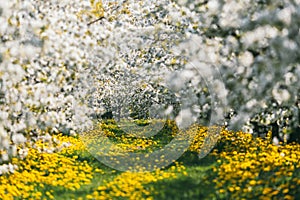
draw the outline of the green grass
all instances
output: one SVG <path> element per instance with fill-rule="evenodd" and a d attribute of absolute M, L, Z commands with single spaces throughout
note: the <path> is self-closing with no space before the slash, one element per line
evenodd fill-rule
<path fill-rule="evenodd" d="M 195 137 L 190 149 L 186 151 L 176 161 L 157 172 L 150 173 L 134 173 L 130 174 L 110 168 L 97 159 L 87 150 L 85 150 L 67 151 L 64 156 L 71 157 L 77 157 L 76 162 L 86 162 L 95 170 L 100 168 L 100 172 L 93 172 L 93 178 L 88 185 L 83 185 L 78 189 L 73 191 L 62 187 L 56 187 L 47 185 L 43 188 L 37 188 L 42 194 L 46 194 L 47 191 L 51 191 L 55 199 L 93 199 L 93 194 L 96 190 L 96 196 L 103 192 L 112 196 L 118 192 L 127 191 L 128 198 L 134 193 L 133 189 L 141 195 L 138 199 L 149 197 L 160 200 L 171 199 L 238 199 L 244 197 L 247 199 L 256 199 L 262 195 L 263 191 L 267 200 L 277 195 L 275 199 L 297 199 L 300 193 L 296 186 L 300 183 L 299 170 L 297 159 L 300 154 L 300 145 L 289 145 L 280 147 L 280 151 L 273 145 L 269 141 L 269 135 L 266 139 L 258 138 L 254 138 L 241 132 L 235 132 L 225 131 L 222 137 L 214 147 L 214 152 L 201 159 L 195 151 L 200 148 L 203 137 L 197 126 L 196 130 L 192 128 L 190 130 L 201 135 L 201 137 Z M 109 138 L 114 145 L 122 143 L 126 145 L 125 151 L 144 154 L 148 154 L 167 145 L 175 137 L 173 133 L 179 131 L 171 123 L 167 123 L 158 133 L 149 137 L 135 138 L 133 134 L 129 134 L 113 121 L 108 121 L 105 125 L 95 126 L 98 127 L 97 131 L 92 131 L 93 141 L 98 140 L 97 136 L 103 137 L 103 133 Z M 278 160 L 284 159 L 278 167 L 267 161 L 274 158 L 272 156 Z M 134 148 L 146 141 L 155 141 L 151 147 L 143 144 L 145 148 Z M 140 128 L 147 127 L 148 121 L 134 121 Z M 257 166 L 254 168 L 245 168 L 243 164 L 249 164 Z M 249 177 L 244 174 L 250 171 L 253 173 L 257 172 L 257 174 Z M 132 126 L 132 123 L 124 121 L 121 126 Z M 279 154 L 281 150 L 286 153 L 287 158 L 283 157 Z M 108 199 L 129 199 L 118 196 Z M 126 160 L 119 161 L 125 166 L 128 161 L 126 156 Z M 139 188 L 132 184 L 137 184 L 136 180 L 143 186 Z M 270 172 L 263 172 L 268 166 L 271 170 Z M 94 153 L 100 151 L 97 145 Z M 272 180 L 266 179 L 266 175 L 270 176 Z M 294 171 L 291 167 L 292 162 L 295 167 Z M 269 175 L 274 172 L 277 171 L 277 175 Z M 164 162 L 168 159 L 163 159 L 159 162 Z M 101 185 L 101 191 L 96 189 Z M 288 155 L 291 149 L 294 152 Z M 191 134 L 188 130 L 185 134 Z M 153 176 L 157 179 L 153 182 Z M 144 192 L 149 190 L 150 194 Z M 173 175 L 168 177 L 168 173 Z M 267 156 L 269 159 L 263 159 Z M 198 126 L 202 130 L 203 127 Z M 246 157 L 244 153 L 248 153 Z M 106 130 L 110 132 L 102 131 Z"/>
<path fill-rule="evenodd" d="M 208 157 L 202 160 L 198 159 L 198 157 L 195 153 L 191 152 L 186 152 L 178 161 L 182 162 L 186 168 L 187 176 L 180 173 L 177 174 L 178 178 L 174 179 L 166 179 L 154 184 L 153 185 L 155 189 L 158 193 L 154 195 L 154 199 L 170 199 L 174 200 L 179 199 L 177 200 L 184 199 L 215 199 L 215 194 L 214 185 L 210 177 L 212 177 L 213 172 L 212 169 L 215 163 L 214 157 Z"/>
<path fill-rule="evenodd" d="M 186 151 L 177 161 L 183 164 L 186 168 L 187 175 L 183 175 L 182 172 L 176 172 L 177 178 L 164 179 L 156 182 L 145 185 L 145 187 L 154 188 L 156 192 L 152 196 L 156 199 L 212 199 L 214 192 L 215 194 L 214 187 L 212 180 L 207 179 L 212 175 L 212 168 L 215 164 L 215 159 L 213 156 L 209 156 L 203 159 L 199 159 L 196 152 Z M 90 185 L 82 185 L 80 189 L 73 191 L 57 187 L 45 187 L 44 192 L 51 190 L 53 190 L 54 199 L 77 199 L 80 197 L 85 199 L 88 194 L 92 194 L 95 188 L 104 184 L 105 181 L 109 182 L 122 173 L 103 164 L 94 157 L 87 151 L 76 151 L 71 155 L 65 155 L 68 156 L 78 156 L 78 162 L 86 161 L 94 168 L 102 169 L 105 173 L 95 173 Z M 168 126 L 166 126 L 150 139 L 157 141 L 159 146 L 163 146 L 169 142 L 172 138 L 171 134 L 173 130 Z M 107 129 L 115 133 L 117 137 L 125 133 L 113 122 L 109 121 L 107 124 L 111 125 Z M 168 171 L 170 167 L 174 165 L 174 164 L 169 165 L 164 170 Z M 145 122 L 143 120 L 142 127 Z M 140 122 L 134 122 L 138 124 Z M 114 138 L 110 138 L 116 141 Z"/>
<path fill-rule="evenodd" d="M 186 169 L 187 175 L 183 175 L 182 173 L 176 172 L 177 178 L 173 179 L 167 179 L 146 185 L 146 187 L 154 187 L 157 194 L 153 194 L 154 199 L 198 199 L 213 199 L 215 191 L 214 190 L 214 185 L 212 181 L 208 179 L 212 174 L 212 168 L 215 163 L 215 159 L 213 156 L 209 156 L 203 159 L 198 159 L 197 154 L 189 151 L 182 155 L 178 161 L 178 162 L 182 162 Z M 113 180 L 116 176 L 123 173 L 106 166 L 96 159 L 86 151 L 82 152 L 77 152 L 78 158 L 78 162 L 86 161 L 95 168 L 102 169 L 105 173 L 103 174 L 95 173 L 93 178 L 91 184 L 87 185 L 83 185 L 80 189 L 73 191 L 62 188 L 56 187 L 45 187 L 44 192 L 51 190 L 55 191 L 53 194 L 56 200 L 77 199 L 82 196 L 83 200 L 89 194 L 93 193 L 94 189 L 101 185 L 103 185 L 105 181 L 109 181 Z M 174 165 L 169 165 L 165 170 L 167 170 Z"/>
<path fill-rule="evenodd" d="M 125 173 L 105 165 L 91 154 L 98 154 L 103 146 L 99 147 L 97 141 L 102 139 L 105 134 L 118 148 L 112 148 L 112 153 L 104 157 L 109 159 L 115 156 L 123 160 L 119 160 L 124 168 L 130 162 L 126 156 L 127 151 L 149 155 L 154 151 L 168 144 L 175 136 L 178 131 L 169 121 L 158 133 L 147 138 L 136 137 L 123 131 L 114 121 L 109 121 L 104 125 L 96 125 L 97 129 L 87 133 L 85 139 L 80 137 L 75 138 L 67 136 L 59 137 L 64 141 L 70 142 L 75 145 L 66 149 L 57 154 L 53 154 L 53 158 L 63 155 L 58 162 L 52 162 L 59 167 L 54 168 L 61 174 L 55 179 L 44 179 L 44 175 L 40 174 L 32 194 L 41 194 L 43 199 L 49 199 L 53 194 L 53 199 L 63 200 L 76 199 L 94 199 L 94 197 L 101 199 L 102 194 L 107 196 L 103 199 L 129 199 L 120 197 L 124 195 L 134 200 L 150 197 L 161 200 L 170 199 L 257 199 L 261 197 L 265 199 L 299 199 L 300 195 L 299 185 L 300 181 L 300 145 L 296 143 L 276 146 L 271 143 L 271 132 L 264 138 L 254 138 L 250 135 L 242 132 L 222 131 L 220 139 L 214 147 L 214 151 L 200 160 L 196 151 L 202 148 L 202 144 L 205 131 L 205 127 L 199 126 L 192 127 L 184 133 L 184 137 L 179 139 L 180 143 L 192 135 L 193 139 L 190 148 L 181 155 L 176 161 L 160 170 L 149 173 Z M 164 157 L 155 158 L 150 162 L 150 156 L 147 160 L 140 158 L 146 164 L 159 162 L 168 163 L 168 155 Z M 12 177 L 9 181 L 1 179 L 8 186 L 4 193 L 19 183 Z M 96 142 L 95 149 L 90 152 L 83 146 L 83 142 Z M 68 171 L 60 170 L 61 162 L 68 166 L 70 162 L 77 167 Z M 27 169 L 39 169 L 39 166 L 28 161 L 29 165 Z M 45 170 L 52 166 L 51 158 L 43 165 Z M 69 187 L 57 186 L 55 180 L 66 180 L 61 183 Z M 16 176 L 20 183 L 25 183 L 21 177 L 29 173 L 25 173 Z M 148 121 L 135 122 L 138 126 L 143 128 Z M 31 157 L 42 158 L 42 153 L 34 153 Z M 52 180 L 51 185 L 41 185 L 46 180 Z M 121 124 L 132 126 L 130 122 Z M 78 173 L 82 170 L 86 170 L 86 173 Z M 72 178 L 78 174 L 77 180 Z M 28 184 L 36 182 L 31 180 Z M 177 149 L 171 149 L 168 153 Z M 22 199 L 20 196 L 15 199 Z M 70 185 L 66 181 L 71 181 Z M 193 133 L 197 134 L 194 138 Z M 29 178 L 34 177 L 30 174 Z"/>
<path fill-rule="evenodd" d="M 99 161 L 87 151 L 77 151 L 73 154 L 67 156 L 72 156 L 77 155 L 78 157 L 77 161 L 82 162 L 86 160 L 93 168 L 97 169 L 101 169 L 105 172 L 103 173 L 94 173 L 94 176 L 91 182 L 91 184 L 82 186 L 77 190 L 74 191 L 68 190 L 62 187 L 61 188 L 57 187 L 45 187 L 44 192 L 51 190 L 55 191 L 54 192 L 53 195 L 55 198 L 55 200 L 62 200 L 77 199 L 81 196 L 84 200 L 86 196 L 87 195 L 93 193 L 94 189 L 103 184 L 104 184 L 104 181 L 110 181 L 114 179 L 114 178 L 122 172 L 118 171 L 117 171 L 103 164 Z"/>

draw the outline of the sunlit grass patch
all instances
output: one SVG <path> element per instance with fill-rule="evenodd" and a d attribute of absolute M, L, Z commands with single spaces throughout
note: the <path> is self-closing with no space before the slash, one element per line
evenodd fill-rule
<path fill-rule="evenodd" d="M 152 184 L 162 180 L 173 179 L 177 178 L 177 174 L 181 173 L 185 174 L 185 168 L 183 165 L 176 163 L 176 165 L 171 167 L 166 170 L 162 170 L 158 169 L 153 172 L 125 172 L 116 177 L 111 181 L 105 182 L 105 184 L 101 185 L 90 195 L 86 196 L 87 199 L 108 199 L 123 198 L 135 200 L 136 199 L 153 199 L 153 195 L 159 192 L 154 189 L 153 185 L 149 185 L 151 182 Z"/>
<path fill-rule="evenodd" d="M 94 152 L 94 147 L 99 155 L 102 152 L 110 152 L 114 154 L 117 154 L 121 152 L 150 152 L 155 150 L 169 143 L 174 137 L 177 134 L 178 130 L 177 126 L 169 120 L 165 121 L 159 120 L 154 121 L 149 121 L 142 120 L 141 122 L 136 120 L 134 122 L 124 121 L 117 123 L 113 120 L 109 120 L 104 123 L 100 123 L 96 125 L 96 128 L 90 131 L 83 133 L 81 137 L 87 147 L 89 151 Z M 151 124 L 153 126 L 147 126 Z M 143 125 L 136 125 L 141 124 Z"/>

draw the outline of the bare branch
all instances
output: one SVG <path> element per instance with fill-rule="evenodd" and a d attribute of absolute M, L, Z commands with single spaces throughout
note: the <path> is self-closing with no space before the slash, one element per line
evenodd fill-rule
<path fill-rule="evenodd" d="M 106 17 L 102 16 L 101 17 L 95 20 L 88 23 L 87 25 L 90 26 L 90 25 L 99 21 L 105 18 Z"/>

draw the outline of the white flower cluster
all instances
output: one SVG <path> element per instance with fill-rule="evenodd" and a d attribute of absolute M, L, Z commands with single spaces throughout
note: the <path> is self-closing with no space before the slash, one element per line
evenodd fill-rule
<path fill-rule="evenodd" d="M 217 0 L 173 1 L 169 0 L 151 1 L 126 0 L 122 1 L 94 1 L 80 0 L 68 1 L 49 0 L 45 1 L 31 0 L 1 0 L 0 13 L 0 163 L 8 162 L 11 157 L 26 153 L 24 142 L 36 140 L 47 133 L 80 131 L 92 126 L 91 114 L 100 115 L 108 111 L 119 117 L 149 117 L 147 108 L 159 107 L 162 113 L 168 113 L 184 127 L 194 121 L 198 121 L 215 124 L 221 122 L 226 111 L 231 109 L 238 114 L 230 123 L 240 122 L 239 127 L 255 117 L 256 121 L 261 121 L 263 117 L 259 113 L 275 113 L 279 106 L 294 112 L 289 112 L 289 123 L 296 127 L 294 111 L 299 109 L 298 98 L 299 94 L 300 60 L 298 51 L 300 43 L 299 32 L 300 2 L 296 0 L 270 1 L 247 0 L 243 1 L 234 0 L 230 1 Z M 280 123 L 282 116 L 274 115 L 271 120 Z"/>
<path fill-rule="evenodd" d="M 300 93 L 298 81 L 300 77 L 300 67 L 299 63 L 300 59 L 298 52 L 300 47 L 299 26 L 300 7 L 299 2 L 290 0 L 280 1 L 240 1 L 229 1 L 232 3 L 226 3 L 219 0 L 220 8 L 219 13 L 215 14 L 215 22 L 211 26 L 215 25 L 219 28 L 214 34 L 223 37 L 224 46 L 220 53 L 222 56 L 221 66 L 224 83 L 229 92 L 227 96 L 228 105 L 237 112 L 236 118 L 231 121 L 233 126 L 235 121 L 240 123 L 236 126 L 239 128 L 247 121 L 268 125 L 265 121 L 266 113 L 271 113 L 271 121 L 283 129 L 287 128 L 291 129 L 295 129 L 299 128 L 299 97 Z M 231 4 L 235 4 L 238 11 L 228 12 L 227 7 Z M 230 19 L 235 18 L 235 20 L 225 25 L 223 20 Z M 252 133 L 254 125 L 244 126 Z M 288 111 L 277 114 L 280 110 L 284 110 Z"/>
<path fill-rule="evenodd" d="M 44 2 L 31 0 L 17 1 L 1 1 L 0 10 L 0 38 L 1 42 L 0 51 L 0 96 L 1 100 L 0 109 L 0 163 L 7 163 L 13 155 L 22 157 L 26 156 L 26 146 L 24 142 L 38 140 L 40 135 L 47 133 L 64 132 L 68 133 L 72 130 L 76 130 L 87 127 L 91 124 L 89 119 L 86 115 L 87 109 L 85 105 L 79 102 L 74 90 L 76 86 L 82 84 L 79 80 L 79 74 L 90 64 L 86 60 L 85 51 L 81 49 L 79 44 L 82 40 L 78 36 L 82 30 L 76 16 L 78 9 L 75 5 L 80 5 L 80 1 L 70 3 L 66 1 L 48 1 Z"/>

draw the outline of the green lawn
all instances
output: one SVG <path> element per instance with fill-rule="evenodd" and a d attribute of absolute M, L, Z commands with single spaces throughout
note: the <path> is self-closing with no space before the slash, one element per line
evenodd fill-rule
<path fill-rule="evenodd" d="M 157 134 L 151 133 L 149 137 L 123 132 L 123 127 L 112 121 L 95 125 L 95 129 L 76 137 L 59 135 L 55 136 L 62 142 L 66 142 L 72 145 L 52 154 L 40 152 L 36 148 L 31 148 L 26 160 L 13 159 L 13 163 L 18 165 L 19 169 L 13 174 L 0 176 L 0 199 L 111 199 L 239 199 L 300 199 L 300 145 L 296 144 L 283 144 L 277 147 L 271 143 L 271 133 L 269 132 L 266 138 L 256 138 L 247 133 L 222 130 L 217 143 L 211 153 L 202 159 L 198 159 L 198 153 L 202 146 L 204 139 L 207 135 L 207 128 L 196 125 L 184 132 L 186 139 L 191 139 L 192 134 L 191 145 L 179 159 L 169 165 L 151 172 L 122 172 L 105 165 L 97 159 L 96 150 L 90 151 L 90 144 L 104 137 L 108 139 L 113 145 L 113 154 L 119 155 L 120 151 L 131 153 L 151 154 L 166 145 L 181 133 L 172 121 L 167 121 Z M 145 123 L 137 124 L 139 132 L 146 127 Z M 40 142 L 37 147 L 47 148 L 47 144 Z"/>

